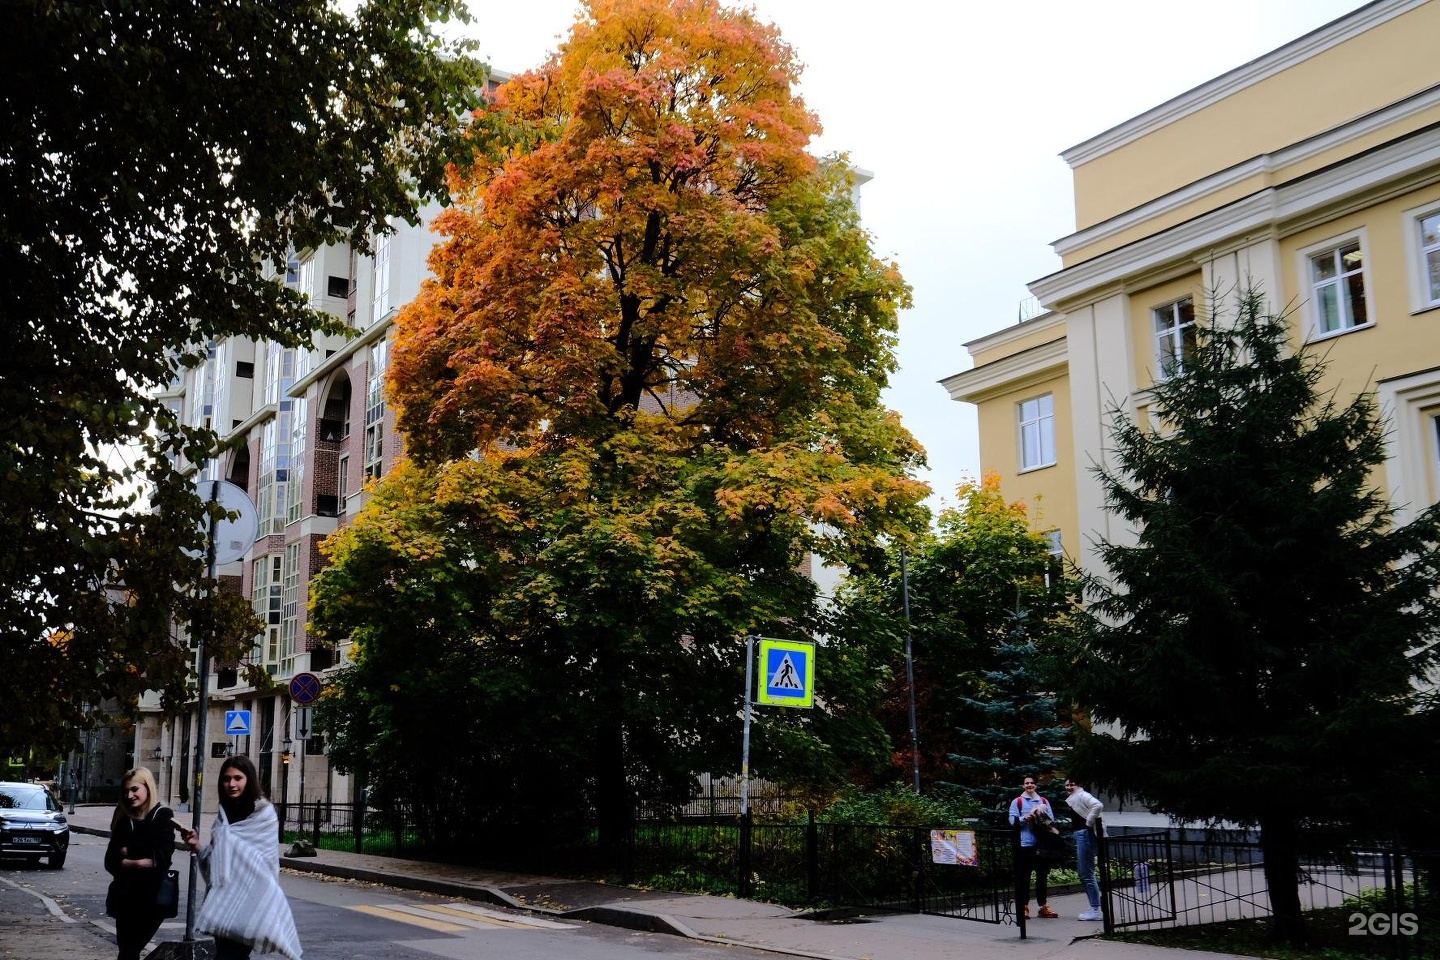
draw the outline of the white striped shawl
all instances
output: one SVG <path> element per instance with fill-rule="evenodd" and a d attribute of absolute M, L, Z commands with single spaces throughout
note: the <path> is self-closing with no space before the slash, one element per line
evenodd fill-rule
<path fill-rule="evenodd" d="M 222 808 L 218 814 L 209 844 L 200 852 L 200 867 L 208 888 L 194 925 L 198 931 L 249 944 L 258 954 L 277 953 L 290 960 L 301 960 L 301 947 L 289 903 L 279 883 L 278 820 L 273 805 L 261 799 L 252 814 L 238 823 L 230 823 Z"/>

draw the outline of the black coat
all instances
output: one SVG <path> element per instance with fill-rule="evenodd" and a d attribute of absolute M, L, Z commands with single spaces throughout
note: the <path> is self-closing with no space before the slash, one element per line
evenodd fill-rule
<path fill-rule="evenodd" d="M 166 806 L 157 806 L 141 821 L 123 815 L 112 830 L 104 861 L 105 869 L 114 877 L 107 896 L 106 912 L 113 917 L 123 910 L 134 917 L 158 912 L 155 902 L 156 889 L 170 867 L 175 848 L 174 813 Z M 155 865 L 150 868 L 121 867 L 122 859 L 136 860 L 149 858 Z"/>

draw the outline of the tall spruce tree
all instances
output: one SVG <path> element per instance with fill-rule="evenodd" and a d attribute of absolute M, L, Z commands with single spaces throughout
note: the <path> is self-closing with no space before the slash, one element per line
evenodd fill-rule
<path fill-rule="evenodd" d="M 1440 603 L 1436 596 L 1440 510 L 1433 506 L 1402 527 L 1375 483 L 1385 456 L 1385 427 L 1370 390 L 1344 402 L 1321 390 L 1326 364 L 1311 349 L 1292 350 L 1286 319 L 1265 312 L 1260 294 L 1251 288 L 1238 298 L 1235 322 L 1206 325 L 1184 371 L 1154 384 L 1146 424 L 1125 413 L 1115 413 L 1113 470 L 1100 470 L 1109 508 L 1137 533 L 1133 542 L 1101 542 L 1098 550 L 1109 577 L 1094 576 L 1086 583 L 1093 620 L 1068 669 L 1069 693 L 1102 726 L 1079 743 L 1076 768 L 1105 787 L 1129 793 L 1178 818 L 1259 826 L 1278 933 L 1291 941 L 1303 937 L 1297 882 L 1302 844 L 1319 834 L 1310 825 L 1336 825 L 1363 832 L 1376 826 L 1377 812 L 1394 808 L 1397 789 L 1425 761 L 1414 750 L 1424 674 L 1435 662 Z"/>
<path fill-rule="evenodd" d="M 1034 530 L 1026 503 L 1004 499 L 998 475 L 988 474 L 978 483 L 968 482 L 957 488 L 958 505 L 943 510 L 936 531 L 907 547 L 910 621 L 905 621 L 898 550 L 886 568 L 851 573 L 837 599 L 826 633 L 852 647 L 867 644 L 888 648 L 889 668 L 879 680 L 883 689 L 877 712 L 893 744 L 890 778 L 910 783 L 916 765 L 926 792 L 939 785 L 957 786 L 989 804 L 1004 798 L 1027 770 L 1041 773 L 1055 761 L 1040 762 L 1045 747 L 1065 740 L 1042 731 L 1056 725 L 1050 710 L 1037 720 L 1037 696 L 1047 685 L 1039 678 L 1059 634 L 1074 627 L 1072 612 L 1079 585 L 1064 576 L 1046 538 Z M 917 751 L 913 750 L 909 725 L 911 695 L 903 649 L 907 632 L 912 640 Z M 967 759 L 957 768 L 956 753 Z"/>
<path fill-rule="evenodd" d="M 1053 776 L 1055 768 L 1071 742 L 1071 726 L 1060 717 L 1058 698 L 1047 689 L 1045 659 L 1036 638 L 1037 627 L 1045 631 L 1035 612 L 1018 606 L 1010 615 L 1009 628 L 993 650 L 994 667 L 977 672 L 978 695 L 958 698 L 960 704 L 977 722 L 972 726 L 959 728 L 952 734 L 956 752 L 950 755 L 958 787 L 988 810 L 998 809 L 1020 792 L 1018 785 L 1027 774 L 1044 782 Z"/>

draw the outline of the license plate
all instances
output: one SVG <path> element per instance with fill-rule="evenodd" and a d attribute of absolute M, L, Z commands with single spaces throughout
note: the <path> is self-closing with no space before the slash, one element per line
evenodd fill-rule
<path fill-rule="evenodd" d="M 15 837 L 14 842 L 18 844 L 34 844 L 38 845 L 42 842 L 40 838 L 34 837 Z"/>

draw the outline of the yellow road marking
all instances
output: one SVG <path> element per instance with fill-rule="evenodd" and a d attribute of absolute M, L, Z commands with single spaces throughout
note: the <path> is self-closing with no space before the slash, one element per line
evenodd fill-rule
<path fill-rule="evenodd" d="M 469 929 L 465 926 L 381 906 L 361 905 L 347 908 L 359 912 L 422 927 L 437 932 L 462 933 Z"/>
<path fill-rule="evenodd" d="M 517 927 L 535 929 L 575 929 L 571 925 L 535 918 L 524 918 L 508 916 L 492 910 L 465 903 L 450 904 L 427 906 L 421 909 L 469 920 L 475 920 L 500 926 L 513 928 Z"/>

